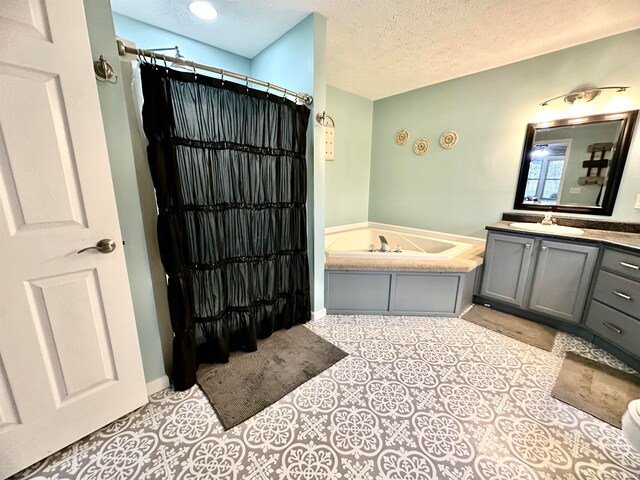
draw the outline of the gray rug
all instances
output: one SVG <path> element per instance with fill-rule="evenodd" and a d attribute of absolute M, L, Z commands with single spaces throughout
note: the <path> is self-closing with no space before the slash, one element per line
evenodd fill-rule
<path fill-rule="evenodd" d="M 201 366 L 197 373 L 197 381 L 216 411 L 225 429 L 229 429 L 243 422 L 277 401 L 310 379 L 322 372 L 347 355 L 343 350 L 328 342 L 304 326 L 297 325 L 289 329 L 275 332 L 269 337 L 258 342 L 258 350 L 254 352 L 234 352 L 227 364 L 206 364 Z"/>
<path fill-rule="evenodd" d="M 552 392 L 552 396 L 620 429 L 622 415 L 626 412 L 629 402 L 640 397 L 640 378 L 631 374 L 580 356 L 569 351 L 564 361 Z"/>
<path fill-rule="evenodd" d="M 557 331 L 550 327 L 493 309 L 478 305 L 474 305 L 469 311 L 462 316 L 463 319 L 518 340 L 525 343 L 542 349 L 548 351 L 552 351 Z"/>

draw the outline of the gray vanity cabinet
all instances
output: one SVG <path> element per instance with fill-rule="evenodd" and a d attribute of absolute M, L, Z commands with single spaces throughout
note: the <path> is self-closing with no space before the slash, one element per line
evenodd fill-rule
<path fill-rule="evenodd" d="M 592 299 L 585 323 L 586 327 L 613 345 L 635 356 L 640 358 L 640 255 L 636 255 L 626 252 L 621 252 L 614 249 L 606 249 L 597 275 Z"/>
<path fill-rule="evenodd" d="M 580 322 L 597 258 L 599 247 L 543 240 L 539 244 L 538 256 L 536 262 L 528 308 L 533 311 L 539 312 L 558 319 L 576 323 Z"/>
<path fill-rule="evenodd" d="M 490 232 L 487 241 L 483 278 L 480 294 L 482 298 L 495 300 L 522 310 L 540 313 L 552 318 L 569 322 L 580 323 L 598 254 L 599 247 L 581 244 L 547 240 L 542 237 L 515 235 Z"/>
<path fill-rule="evenodd" d="M 534 241 L 534 237 L 527 237 L 490 233 L 487 238 L 484 267 L 484 274 L 480 292 L 481 296 L 519 307 L 524 304 L 526 282 L 532 256 Z"/>

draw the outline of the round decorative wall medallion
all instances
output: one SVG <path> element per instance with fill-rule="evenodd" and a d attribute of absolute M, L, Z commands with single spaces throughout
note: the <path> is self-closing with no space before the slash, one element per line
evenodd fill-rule
<path fill-rule="evenodd" d="M 452 148 L 456 144 L 458 140 L 458 136 L 456 132 L 451 130 L 448 130 L 443 133 L 440 138 L 440 144 L 443 148 L 447 149 Z"/>
<path fill-rule="evenodd" d="M 398 145 L 402 145 L 406 143 L 409 138 L 409 132 L 405 129 L 401 129 L 396 132 L 395 137 L 395 141 Z"/>
<path fill-rule="evenodd" d="M 425 138 L 421 138 L 417 140 L 416 140 L 413 146 L 414 151 L 416 155 L 423 155 L 428 152 L 429 147 L 429 143 Z"/>

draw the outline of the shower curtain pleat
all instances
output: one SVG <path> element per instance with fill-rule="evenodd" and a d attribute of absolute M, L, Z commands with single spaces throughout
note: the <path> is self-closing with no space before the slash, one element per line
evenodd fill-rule
<path fill-rule="evenodd" d="M 174 386 L 178 391 L 190 388 L 195 382 L 195 372 L 200 362 L 226 362 L 233 350 L 255 351 L 258 340 L 281 328 L 286 328 L 310 320 L 309 273 L 306 230 L 306 133 L 309 116 L 308 108 L 280 97 L 208 77 L 142 64 L 141 71 L 144 100 L 143 119 L 145 134 L 149 140 L 148 157 L 158 205 L 158 237 L 161 259 L 168 277 L 168 296 L 174 339 Z"/>

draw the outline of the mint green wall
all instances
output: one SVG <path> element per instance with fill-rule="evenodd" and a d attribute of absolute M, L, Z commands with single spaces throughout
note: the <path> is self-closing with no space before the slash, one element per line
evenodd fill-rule
<path fill-rule="evenodd" d="M 325 225 L 327 227 L 368 221 L 368 216 L 373 108 L 373 101 L 330 86 L 327 89 L 327 112 L 336 122 L 334 145 L 335 160 L 325 162 L 326 176 L 325 202 L 326 214 Z"/>
<path fill-rule="evenodd" d="M 188 60 L 192 60 L 247 75 L 251 75 L 251 60 L 249 59 L 180 35 L 113 12 L 113 19 L 117 36 L 124 39 L 135 42 L 137 47 L 142 49 L 163 48 L 178 46 L 182 55 Z M 173 51 L 163 52 L 173 57 Z"/>
<path fill-rule="evenodd" d="M 310 93 L 315 96 L 309 124 L 307 153 L 308 171 L 308 243 L 309 259 L 311 270 L 312 310 L 316 311 L 324 308 L 324 171 L 324 128 L 318 126 L 314 119 L 315 113 L 325 110 L 326 92 L 326 19 L 318 14 L 311 14 L 252 59 L 252 76 L 298 92 Z"/>
<path fill-rule="evenodd" d="M 526 126 L 536 115 L 538 102 L 582 86 L 631 85 L 629 92 L 634 109 L 640 107 L 640 63 L 637 59 L 640 42 L 640 29 L 512 64 L 419 89 L 374 102 L 371 176 L 369 198 L 369 220 L 480 237 L 485 237 L 484 226 L 499 219 L 502 212 L 512 210 Z M 640 137 L 637 127 L 612 218 L 623 221 L 640 221 L 640 210 L 633 210 L 635 198 L 640 191 Z M 449 151 L 438 146 L 440 133 L 453 128 L 459 135 L 458 144 Z M 431 145 L 427 154 L 419 158 L 412 152 L 412 143 L 419 137 L 426 137 Z M 411 135 L 409 142 L 401 147 L 394 143 L 394 133 L 401 128 L 407 128 Z M 604 93 L 588 105 L 598 113 L 611 95 Z M 553 104 L 562 106 L 562 100 Z"/>
<path fill-rule="evenodd" d="M 165 375 L 165 371 L 149 264 L 134 161 L 123 89 L 130 86 L 121 80 L 115 85 L 97 83 L 115 193 L 121 229 L 126 244 L 124 248 L 145 376 L 147 381 L 155 380 Z M 93 58 L 97 59 L 101 53 L 111 65 L 120 79 L 122 78 L 115 42 L 115 36 L 109 3 L 101 0 L 84 0 L 84 4 Z M 83 65 L 78 68 L 90 68 L 90 65 Z"/>
<path fill-rule="evenodd" d="M 325 197 L 326 180 L 325 175 L 325 129 L 315 121 L 315 114 L 326 110 L 327 82 L 327 52 L 326 48 L 327 40 L 327 18 L 313 13 L 314 29 L 314 49 L 313 53 L 314 71 L 314 85 L 313 89 L 314 101 L 311 113 L 311 120 L 309 129 L 313 132 L 313 187 L 312 200 L 309 204 L 309 209 L 312 214 L 313 241 L 311 245 L 312 251 L 312 310 L 320 314 L 325 305 L 324 296 L 324 259 Z"/>

